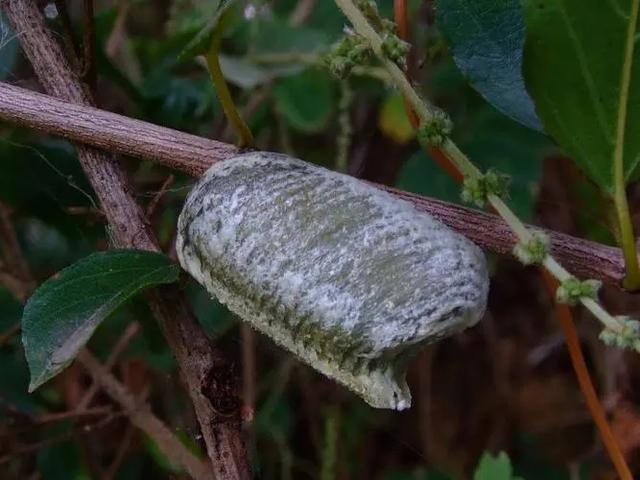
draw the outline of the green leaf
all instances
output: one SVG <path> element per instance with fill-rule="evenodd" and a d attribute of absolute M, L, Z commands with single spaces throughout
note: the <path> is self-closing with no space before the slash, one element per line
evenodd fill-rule
<path fill-rule="evenodd" d="M 509 458 L 505 452 L 501 452 L 494 457 L 491 453 L 485 452 L 481 458 L 479 463 L 474 473 L 473 480 L 518 480 L 513 474 L 511 462 Z"/>
<path fill-rule="evenodd" d="M 131 250 L 114 250 L 93 254 L 77 262 L 42 284 L 27 302 L 22 317 L 23 342 L 31 376 L 29 391 L 33 390 L 63 370 L 87 342 L 99 324 L 127 300 L 140 291 L 154 285 L 170 283 L 177 280 L 179 269 L 163 255 L 157 253 Z"/>
<path fill-rule="evenodd" d="M 18 49 L 19 51 L 17 37 L 13 32 L 8 23 L 0 11 L 0 79 L 5 79 L 12 71 L 18 56 Z"/>
<path fill-rule="evenodd" d="M 399 144 L 406 144 L 415 137 L 415 131 L 410 122 L 406 112 L 401 94 L 395 93 L 385 98 L 378 114 L 378 126 L 383 133 Z"/>
<path fill-rule="evenodd" d="M 231 11 L 230 9 L 236 2 L 236 0 L 219 0 L 218 5 L 212 17 L 187 45 L 178 57 L 179 62 L 191 59 L 197 56 L 208 52 L 215 37 L 220 37 L 223 33 L 229 21 Z"/>
<path fill-rule="evenodd" d="M 278 110 L 286 119 L 292 127 L 307 133 L 317 133 L 325 127 L 331 115 L 336 100 L 333 81 L 323 70 L 315 69 L 309 69 L 297 75 L 283 78 L 279 80 L 274 89 L 275 103 Z"/>
<path fill-rule="evenodd" d="M 542 131 L 542 126 L 536 115 L 533 103 L 526 90 L 521 71 L 524 40 L 524 25 L 521 0 L 436 0 L 438 25 L 451 48 L 455 62 L 474 88 L 488 101 L 499 110 L 515 120 L 534 130 Z"/>
<path fill-rule="evenodd" d="M 632 6 L 637 7 L 639 0 L 527 0 L 524 4 L 527 33 L 524 66 L 525 79 L 544 127 L 597 184 L 610 192 L 614 190 L 613 167 L 616 144 L 620 146 L 624 170 L 624 180 L 628 182 L 638 177 L 640 158 L 640 136 L 636 135 L 640 127 L 640 49 L 633 47 L 637 40 L 637 20 L 631 20 Z M 631 75 L 628 85 L 623 85 L 624 73 Z M 623 133 L 625 142 L 619 142 Z"/>
<path fill-rule="evenodd" d="M 271 53 L 310 53 L 317 52 L 322 50 L 330 45 L 330 38 L 323 32 L 319 30 L 307 27 L 292 27 L 286 21 L 279 19 L 268 19 L 270 20 L 258 19 L 254 25 L 255 31 L 253 32 L 251 41 L 253 52 L 257 55 Z"/>
<path fill-rule="evenodd" d="M 221 54 L 219 56 L 220 66 L 226 80 L 232 84 L 244 89 L 252 89 L 258 86 L 266 83 L 276 78 L 286 76 L 297 74 L 306 69 L 307 66 L 299 64 L 286 64 L 269 66 L 265 66 L 253 63 L 247 58 L 240 57 Z"/>

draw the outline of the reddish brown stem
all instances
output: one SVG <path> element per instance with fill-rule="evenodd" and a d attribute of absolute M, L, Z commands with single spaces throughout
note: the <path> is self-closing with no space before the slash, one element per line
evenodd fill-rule
<path fill-rule="evenodd" d="M 591 416 L 599 432 L 600 437 L 611 460 L 621 480 L 633 480 L 633 476 L 628 466 L 617 441 L 607 420 L 605 412 L 600 402 L 588 371 L 571 311 L 568 306 L 554 302 L 555 312 L 563 332 L 577 380 Z M 550 296 L 554 297 L 559 284 L 546 270 L 540 269 Z"/>
<path fill-rule="evenodd" d="M 556 314 L 560 322 L 576 376 L 590 413 L 612 462 L 622 480 L 632 480 L 633 478 L 605 416 L 604 411 L 598 399 L 586 365 L 575 326 L 570 309 L 566 306 L 554 302 Z M 406 0 L 394 0 L 394 8 L 395 20 L 398 26 L 399 33 L 404 40 L 408 40 L 410 35 L 408 21 Z M 448 171 L 459 184 L 463 179 L 463 175 L 447 157 L 443 152 L 436 148 L 431 147 L 428 152 L 435 156 L 437 162 Z M 540 269 L 550 294 L 554 298 L 558 283 L 546 270 Z M 405 99 L 405 106 L 413 126 L 417 128 L 417 116 Z"/>

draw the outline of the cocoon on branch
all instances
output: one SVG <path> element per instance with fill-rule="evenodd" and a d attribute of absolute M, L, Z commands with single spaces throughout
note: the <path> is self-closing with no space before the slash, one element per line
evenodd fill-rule
<path fill-rule="evenodd" d="M 479 248 L 409 203 L 350 177 L 280 154 L 257 152 L 240 155 L 211 167 L 190 193 L 179 218 L 177 248 L 180 264 L 217 299 L 245 321 L 314 368 L 351 389 L 376 408 L 404 409 L 410 407 L 411 397 L 405 378 L 407 364 L 418 348 L 474 325 L 484 314 L 489 284 L 484 257 Z"/>

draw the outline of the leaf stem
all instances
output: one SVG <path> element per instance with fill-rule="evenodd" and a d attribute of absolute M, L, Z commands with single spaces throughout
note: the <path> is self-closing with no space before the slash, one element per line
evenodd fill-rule
<path fill-rule="evenodd" d="M 573 318 L 571 310 L 568 306 L 555 301 L 554 305 L 556 316 L 561 324 L 571 361 L 580 387 L 593 420 L 598 429 L 600 437 L 611 460 L 620 478 L 624 480 L 630 480 L 632 476 L 618 442 L 607 420 L 604 409 L 598 397 L 586 364 Z M 407 0 L 394 0 L 394 14 L 401 38 L 405 41 L 409 41 L 409 32 L 407 12 Z M 544 269 L 539 269 L 550 295 L 554 297 L 559 284 L 557 279 Z M 430 153 L 435 153 L 442 157 L 445 161 L 444 165 L 447 171 L 454 171 L 457 175 L 456 180 L 461 183 L 460 172 L 437 147 L 430 147 Z M 406 110 L 415 129 L 419 126 L 419 120 L 408 104 Z M 555 260 L 550 259 L 547 268 L 555 268 Z M 603 309 L 600 305 L 592 300 L 594 308 Z M 511 211 L 504 211 L 502 216 L 511 214 Z"/>
<path fill-rule="evenodd" d="M 402 70 L 385 56 L 381 49 L 382 40 L 380 36 L 352 0 L 335 0 L 335 2 L 352 24 L 357 33 L 367 39 L 376 55 L 388 71 L 394 83 L 411 106 L 422 122 L 428 122 L 433 116 L 433 109 L 417 92 L 413 87 Z M 502 218 L 516 235 L 519 241 L 525 243 L 531 240 L 532 234 L 523 223 L 500 198 L 494 195 L 489 195 L 489 203 Z M 481 172 L 457 146 L 451 139 L 447 139 L 442 146 L 441 150 L 457 169 L 467 177 L 476 178 L 480 176 Z M 581 302 L 592 314 L 602 322 L 606 328 L 618 333 L 622 332 L 622 327 L 619 321 L 610 314 L 596 302 L 585 297 Z M 555 278 L 561 281 L 571 278 L 571 274 L 549 254 L 543 265 Z"/>
<path fill-rule="evenodd" d="M 636 249 L 635 238 L 631 221 L 625 186 L 624 161 L 624 149 L 628 102 L 635 42 L 636 30 L 640 0 L 632 0 L 627 31 L 623 65 L 621 77 L 620 94 L 617 116 L 617 122 L 615 144 L 613 159 L 614 201 L 618 219 L 619 231 L 619 242 L 623 251 L 626 269 L 626 276 L 623 283 L 625 287 L 631 290 L 636 290 L 640 288 L 640 268 Z"/>
<path fill-rule="evenodd" d="M 555 302 L 556 315 L 560 321 L 577 379 L 588 409 L 600 434 L 601 439 L 608 454 L 621 480 L 632 480 L 633 476 L 625 459 L 618 442 L 608 422 L 604 409 L 598 398 L 597 393 L 589 374 L 579 341 L 579 337 L 569 307 Z M 542 271 L 543 277 L 549 293 L 553 295 L 559 283 L 549 273 Z"/>
<path fill-rule="evenodd" d="M 623 284 L 626 289 L 634 291 L 640 289 L 640 268 L 638 261 L 634 234 L 630 216 L 629 208 L 626 196 L 624 177 L 622 173 L 622 160 L 614 159 L 614 203 L 618 220 L 619 232 L 619 243 L 621 247 L 625 261 L 626 273 Z"/>
<path fill-rule="evenodd" d="M 212 81 L 224 111 L 225 115 L 232 126 L 236 134 L 238 147 L 249 147 L 253 146 L 253 137 L 251 131 L 238 111 L 234 102 L 220 66 L 219 58 L 220 38 L 214 38 L 210 48 L 205 57 Z"/>

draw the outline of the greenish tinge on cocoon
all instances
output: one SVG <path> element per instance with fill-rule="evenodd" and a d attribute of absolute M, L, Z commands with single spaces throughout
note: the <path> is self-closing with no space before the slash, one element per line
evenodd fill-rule
<path fill-rule="evenodd" d="M 211 167 L 190 193 L 178 222 L 177 253 L 182 267 L 234 313 L 317 370 L 347 386 L 374 407 L 400 409 L 409 408 L 411 397 L 405 378 L 408 361 L 422 345 L 441 339 L 475 324 L 484 314 L 489 283 L 484 256 L 478 247 L 407 202 L 353 178 L 283 155 L 258 151 L 241 155 Z"/>

